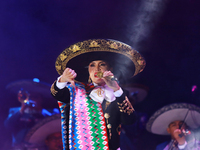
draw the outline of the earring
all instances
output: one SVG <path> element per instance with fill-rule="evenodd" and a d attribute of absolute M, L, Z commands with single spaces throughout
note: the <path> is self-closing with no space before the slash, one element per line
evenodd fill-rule
<path fill-rule="evenodd" d="M 92 82 L 90 77 L 89 76 L 88 83 L 90 84 Z"/>

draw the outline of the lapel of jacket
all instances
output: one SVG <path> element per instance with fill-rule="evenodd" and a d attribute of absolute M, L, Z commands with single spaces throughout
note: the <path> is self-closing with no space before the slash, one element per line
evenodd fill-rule
<path fill-rule="evenodd" d="M 104 99 L 102 104 L 102 108 L 104 112 L 105 112 L 110 104 L 110 102 L 109 102 Z"/>

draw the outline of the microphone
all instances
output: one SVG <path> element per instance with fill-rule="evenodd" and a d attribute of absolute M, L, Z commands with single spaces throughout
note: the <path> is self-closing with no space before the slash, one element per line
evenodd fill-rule
<path fill-rule="evenodd" d="M 118 81 L 118 79 L 116 77 L 112 76 L 107 76 L 110 80 L 115 81 L 119 82 Z M 96 76 L 97 74 L 97 77 L 102 78 L 103 78 L 103 72 L 97 72 Z"/>
<path fill-rule="evenodd" d="M 186 136 L 192 133 L 191 132 L 191 131 L 187 129 L 185 130 L 181 130 L 181 134 L 179 134 L 179 136 L 180 138 L 184 136 Z"/>

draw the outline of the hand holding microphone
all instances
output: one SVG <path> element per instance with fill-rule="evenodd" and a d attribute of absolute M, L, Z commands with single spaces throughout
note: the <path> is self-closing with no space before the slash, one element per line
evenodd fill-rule
<path fill-rule="evenodd" d="M 113 81 L 117 81 L 118 83 L 118 79 L 113 76 L 115 75 L 110 75 L 112 76 L 108 76 L 105 78 L 107 78 Z M 103 75 L 105 74 L 102 72 L 97 72 L 97 77 L 102 78 L 104 77 Z"/>
<path fill-rule="evenodd" d="M 187 129 L 178 129 L 174 130 L 174 137 L 176 141 L 177 141 L 179 145 L 183 145 L 186 141 L 185 136 L 189 135 L 191 132 Z"/>
<path fill-rule="evenodd" d="M 179 135 L 180 138 L 184 136 L 186 136 L 190 134 L 191 134 L 191 130 L 190 132 L 188 129 L 185 129 L 181 130 L 181 133 Z"/>
<path fill-rule="evenodd" d="M 97 72 L 97 76 L 102 79 L 103 79 L 107 86 L 114 90 L 115 91 L 119 90 L 120 88 L 118 84 L 118 82 L 117 77 L 116 79 L 111 71 L 106 71 L 104 72 Z"/>

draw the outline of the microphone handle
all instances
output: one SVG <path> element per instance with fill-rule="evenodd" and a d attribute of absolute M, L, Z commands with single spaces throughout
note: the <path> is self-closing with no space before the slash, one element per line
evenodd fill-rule
<path fill-rule="evenodd" d="M 179 137 L 181 138 L 185 135 L 184 134 L 182 131 L 180 135 L 179 133 Z"/>

